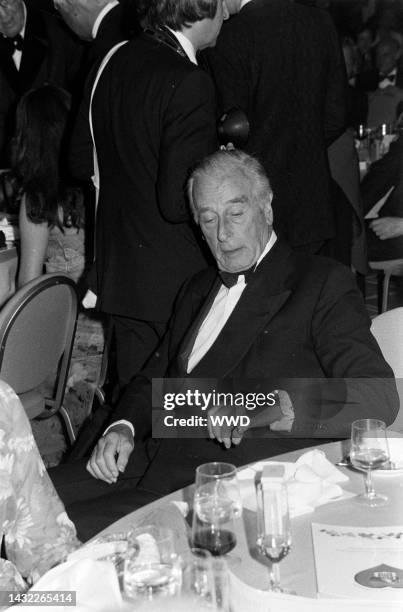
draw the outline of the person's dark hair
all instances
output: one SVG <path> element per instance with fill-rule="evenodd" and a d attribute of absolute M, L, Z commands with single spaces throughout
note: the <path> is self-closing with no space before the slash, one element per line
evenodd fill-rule
<path fill-rule="evenodd" d="M 189 27 L 194 23 L 206 18 L 213 19 L 216 15 L 218 4 L 221 0 L 139 0 L 137 7 L 139 17 L 146 26 L 152 28 L 167 26 L 174 30 L 180 30 L 184 27 Z"/>
<path fill-rule="evenodd" d="M 11 157 L 12 172 L 17 182 L 19 194 L 26 197 L 26 208 L 28 217 L 32 222 L 39 223 L 47 221 L 49 225 L 80 227 L 82 220 L 81 190 L 67 189 L 63 177 L 61 169 L 64 165 L 62 154 L 63 143 L 70 107 L 70 96 L 64 89 L 51 85 L 45 85 L 39 88 L 31 90 L 22 97 L 17 108 L 15 133 L 12 144 Z M 63 220 L 60 220 L 59 207 L 63 207 Z"/>

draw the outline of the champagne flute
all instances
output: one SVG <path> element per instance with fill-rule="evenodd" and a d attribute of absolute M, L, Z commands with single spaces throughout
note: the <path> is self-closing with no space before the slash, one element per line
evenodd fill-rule
<path fill-rule="evenodd" d="M 236 467 L 232 464 L 220 462 L 213 462 L 199 466 L 196 470 L 196 479 L 193 512 L 192 535 L 192 543 L 194 547 L 205 549 L 215 556 L 226 555 L 236 546 L 235 519 L 241 515 L 242 507 Z"/>
<path fill-rule="evenodd" d="M 285 592 L 292 593 L 281 588 L 280 583 L 280 574 L 279 563 L 289 552 L 291 545 L 291 534 L 288 503 L 287 489 L 285 484 L 277 483 L 270 485 L 259 482 L 256 489 L 257 499 L 257 547 L 259 552 L 271 561 L 270 575 L 269 576 L 270 581 L 268 590 L 276 592 Z"/>
<path fill-rule="evenodd" d="M 385 505 L 389 499 L 384 495 L 378 494 L 375 492 L 372 480 L 372 470 L 377 469 L 389 461 L 389 452 L 386 434 L 386 424 L 382 421 L 375 419 L 361 419 L 353 422 L 351 428 L 351 436 L 350 459 L 352 465 L 356 468 L 365 472 L 365 493 L 353 499 L 358 503 L 372 507 Z"/>

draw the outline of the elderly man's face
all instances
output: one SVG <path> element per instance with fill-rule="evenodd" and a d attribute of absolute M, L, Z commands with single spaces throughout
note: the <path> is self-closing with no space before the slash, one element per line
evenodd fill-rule
<path fill-rule="evenodd" d="M 383 74 L 387 74 L 391 72 L 397 65 L 398 53 L 394 46 L 390 44 L 386 43 L 379 43 L 376 54 L 376 64 L 379 72 Z"/>
<path fill-rule="evenodd" d="M 250 268 L 257 260 L 264 249 L 271 233 L 272 217 L 271 201 L 257 203 L 253 195 L 251 181 L 241 172 L 232 175 L 217 177 L 203 175 L 197 178 L 193 185 L 193 199 L 199 224 L 209 246 L 217 262 L 219 269 L 229 272 L 237 272 Z"/>
<path fill-rule="evenodd" d="M 25 15 L 24 10 L 24 4 L 22 0 L 0 0 L 0 32 L 7 37 L 13 37 L 19 34 L 23 28 Z"/>

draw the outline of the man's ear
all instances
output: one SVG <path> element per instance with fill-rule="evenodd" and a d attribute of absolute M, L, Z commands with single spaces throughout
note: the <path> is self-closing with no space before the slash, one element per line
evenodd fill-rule
<path fill-rule="evenodd" d="M 273 198 L 273 194 L 270 194 L 264 204 L 263 208 L 263 212 L 268 225 L 272 226 L 273 224 L 273 212 L 271 204 Z"/>

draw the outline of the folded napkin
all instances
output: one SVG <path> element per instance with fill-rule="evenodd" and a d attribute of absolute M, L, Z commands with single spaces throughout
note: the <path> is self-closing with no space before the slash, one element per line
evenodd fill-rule
<path fill-rule="evenodd" d="M 302 454 L 295 463 L 274 461 L 260 462 L 239 472 L 238 477 L 240 482 L 241 494 L 244 508 L 256 511 L 255 480 L 265 464 L 282 464 L 285 469 L 285 480 L 287 485 L 290 511 L 291 518 L 313 511 L 318 506 L 333 500 L 345 499 L 354 495 L 343 490 L 338 483 L 348 482 L 349 478 L 328 461 L 324 452 L 317 449 Z"/>
<path fill-rule="evenodd" d="M 33 587 L 33 591 L 74 591 L 76 595 L 76 607 L 68 606 L 49 607 L 46 609 L 54 609 L 60 612 L 71 612 L 74 608 L 74 612 L 110 612 L 119 610 L 122 602 L 116 571 L 112 563 L 107 561 L 96 561 L 92 559 L 82 559 L 77 561 L 69 561 L 52 568 L 37 581 Z M 43 612 L 44 608 L 43 603 L 42 606 L 29 605 L 30 611 Z"/>

